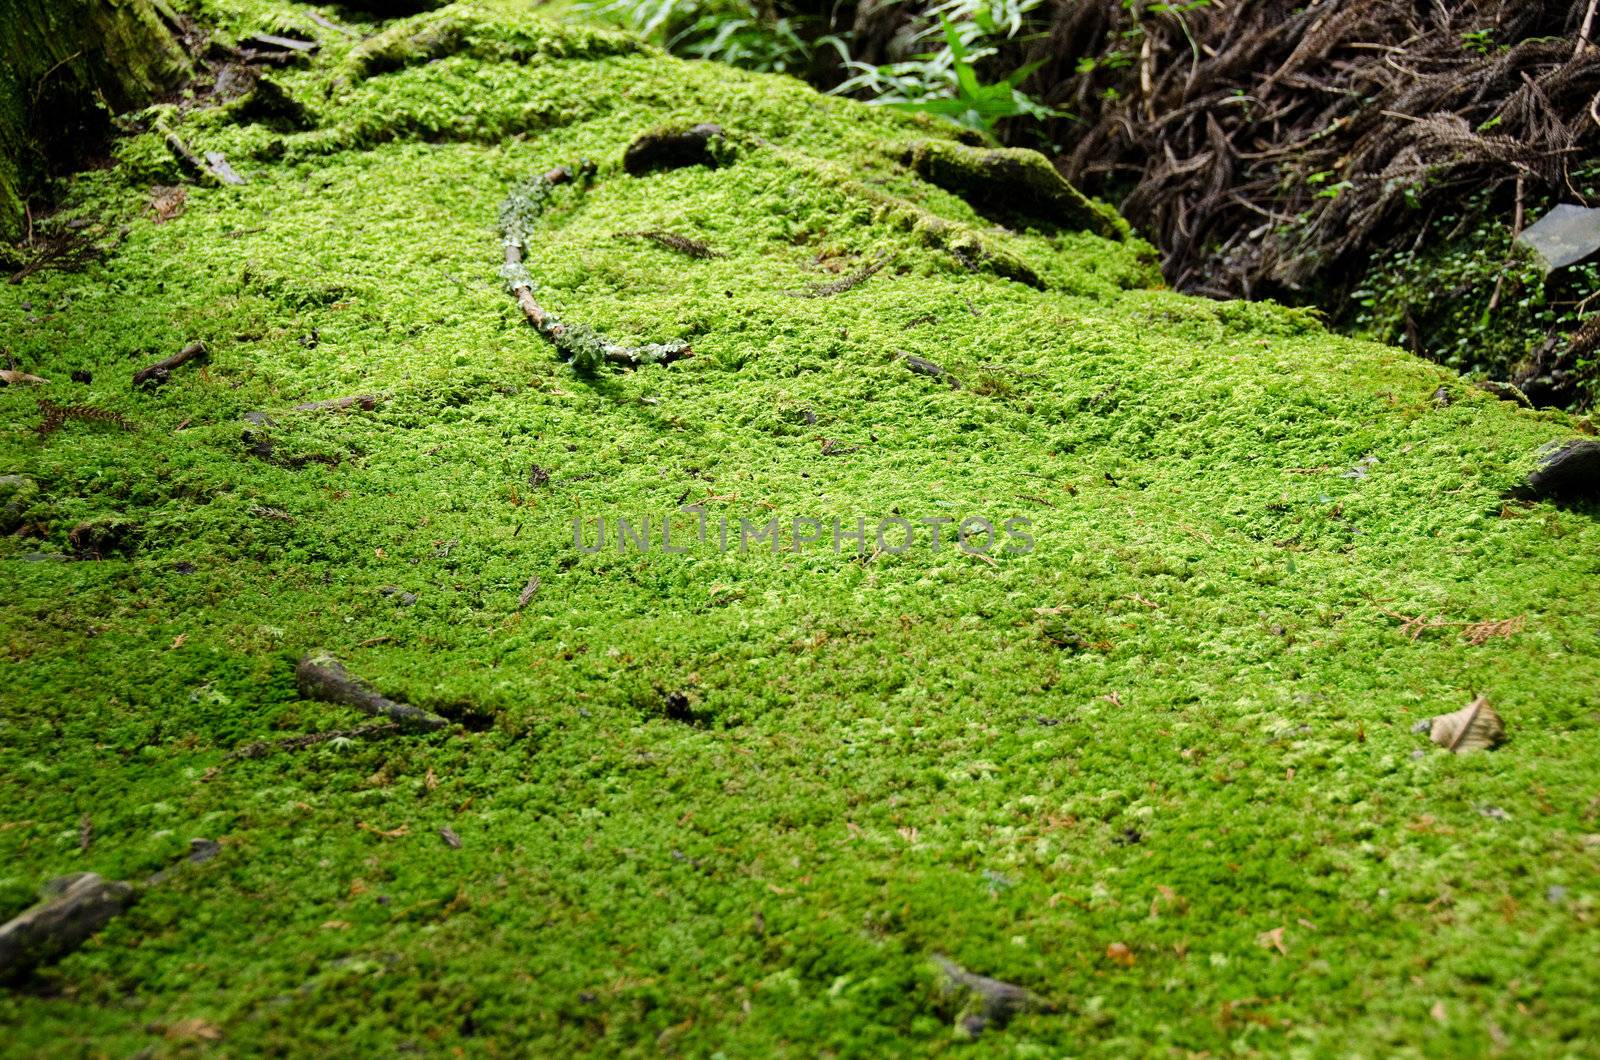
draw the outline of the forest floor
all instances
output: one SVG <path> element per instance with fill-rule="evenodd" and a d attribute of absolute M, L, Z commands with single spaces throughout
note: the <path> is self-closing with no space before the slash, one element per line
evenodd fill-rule
<path fill-rule="evenodd" d="M 1508 499 L 1543 445 L 1575 434 L 1566 414 L 1520 409 L 1402 351 L 1331 335 L 1304 312 L 1170 294 L 1139 239 L 1016 219 L 1003 229 L 899 162 L 943 127 L 489 4 L 457 4 L 358 42 L 288 3 L 215 0 L 226 33 L 292 30 L 321 40 L 321 52 L 237 102 L 172 109 L 118 145 L 116 165 L 77 178 L 65 214 L 116 248 L 101 260 L 0 286 L 0 328 L 14 366 L 48 382 L 0 389 L 0 504 L 16 532 L 0 540 L 0 919 L 22 910 L 48 878 L 80 870 L 135 882 L 180 863 L 81 949 L 0 994 L 8 1055 L 184 1053 L 875 1055 L 950 1051 L 972 1002 L 950 991 L 935 957 L 1031 990 L 1042 1002 L 965 1048 L 983 1055 L 1209 1053 L 1572 1056 L 1593 1048 L 1600 884 L 1600 526 L 1596 507 Z M 587 158 L 596 176 L 552 189 L 524 253 L 540 305 L 628 344 L 689 341 L 693 357 L 631 371 L 574 372 L 526 321 L 501 278 L 500 205 L 520 180 Z M 448 728 L 251 747 L 368 723 L 350 708 L 301 698 L 294 665 L 312 649 L 329 650 L 385 694 L 450 718 Z M 647 129 L 707 121 L 727 130 L 718 163 L 629 175 L 623 150 Z M 1412 727 L 1484 694 L 1507 722 L 1503 747 L 1455 756 Z M 183 184 L 160 129 L 200 152 L 222 152 L 246 185 Z M 932 541 L 934 518 L 1021 527 L 982 556 Z M 780 549 L 717 547 L 722 518 L 781 524 Z M 135 389 L 132 373 L 200 339 L 210 353 Z M 616 518 L 656 529 L 651 552 L 616 547 Z M 652 230 L 702 242 L 721 256 L 698 258 L 633 233 Z M 195 836 L 222 844 L 210 861 L 182 862 Z M 794 519 L 817 519 L 823 540 L 796 545 Z M 334 410 L 295 406 L 360 394 L 379 399 Z"/>

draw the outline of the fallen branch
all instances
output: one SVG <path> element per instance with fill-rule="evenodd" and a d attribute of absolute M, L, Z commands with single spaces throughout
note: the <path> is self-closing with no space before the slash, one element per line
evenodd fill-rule
<path fill-rule="evenodd" d="M 22 976 L 42 962 L 55 959 L 74 950 L 134 902 L 136 895 L 132 884 L 119 881 L 108 881 L 93 872 L 56 878 L 46 885 L 42 901 L 0 926 L 0 980 L 11 980 Z"/>
<path fill-rule="evenodd" d="M 846 292 L 865 282 L 882 269 L 890 259 L 889 253 L 883 250 L 872 264 L 857 272 L 836 281 L 820 285 L 815 285 L 805 291 L 791 291 L 783 292 L 787 297 L 816 298 L 828 297 Z"/>
<path fill-rule="evenodd" d="M 306 698 L 326 701 L 349 706 L 369 715 L 386 717 L 406 728 L 430 731 L 448 727 L 448 720 L 411 705 L 390 700 L 375 691 L 362 680 L 348 673 L 337 659 L 325 652 L 314 652 L 301 659 L 296 669 L 297 684 L 301 695 Z"/>
<path fill-rule="evenodd" d="M 182 166 L 194 176 L 203 180 L 207 179 L 223 184 L 244 184 L 245 180 L 232 170 L 219 153 L 214 157 L 221 160 L 220 166 L 201 158 L 183 140 L 178 134 L 163 122 L 157 121 L 154 128 L 162 137 L 169 150 Z"/>
<path fill-rule="evenodd" d="M 148 384 L 158 386 L 166 382 L 172 370 L 192 360 L 205 357 L 209 352 L 203 342 L 196 341 L 189 344 L 177 353 L 137 371 L 133 377 L 133 386 L 138 387 Z"/>
<path fill-rule="evenodd" d="M 543 211 L 553 187 L 593 174 L 592 163 L 580 163 L 579 168 L 559 167 L 519 184 L 501 207 L 504 259 L 501 275 L 527 321 L 557 348 L 558 354 L 579 371 L 592 372 L 605 362 L 631 368 L 650 363 L 666 364 L 693 355 L 689 343 L 677 342 L 630 347 L 620 345 L 585 325 L 565 323 L 539 305 L 533 294 L 535 285 L 524 264 L 524 252 L 534 223 Z"/>
<path fill-rule="evenodd" d="M 726 256 L 702 241 L 689 237 L 658 229 L 614 233 L 614 238 L 634 238 L 645 239 L 665 248 L 697 259 L 710 259 Z"/>
<path fill-rule="evenodd" d="M 246 179 L 236 172 L 227 161 L 224 155 L 219 152 L 206 152 L 205 157 L 209 171 L 220 181 L 225 184 L 240 186 L 248 183 Z"/>

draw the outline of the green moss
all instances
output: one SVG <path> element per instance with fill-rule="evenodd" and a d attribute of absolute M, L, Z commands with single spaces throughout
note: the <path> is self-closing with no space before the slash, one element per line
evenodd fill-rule
<path fill-rule="evenodd" d="M 13 1054 L 173 1050 L 192 1019 L 214 1026 L 226 1052 L 840 1054 L 941 1053 L 961 1012 L 929 963 L 936 952 L 1056 1003 L 980 1040 L 985 1053 L 1137 1055 L 1176 1050 L 1380 1055 L 1580 1053 L 1592 1033 L 1595 715 L 1600 677 L 1595 510 L 1503 502 L 1540 445 L 1571 433 L 1566 417 L 1517 410 L 1398 350 L 1327 334 L 1309 315 L 1266 305 L 1212 304 L 1152 289 L 1144 245 L 1047 227 L 1007 231 L 894 161 L 927 124 L 814 94 L 795 82 L 680 61 L 495 7 L 458 7 L 383 31 L 397 41 L 444 21 L 464 25 L 463 50 L 351 79 L 347 41 L 281 78 L 315 125 L 297 132 L 197 110 L 178 127 L 195 151 L 223 150 L 249 185 L 190 188 L 183 214 L 158 225 L 145 210 L 148 175 L 125 167 L 79 177 L 70 211 L 131 230 L 110 260 L 0 288 L 10 354 L 48 386 L 0 389 L 0 474 L 24 474 L 30 536 L 0 540 L 0 651 L 11 664 L 0 717 L 0 903 L 68 870 L 142 880 L 200 834 L 224 841 L 218 858 L 175 875 L 29 991 L 0 994 Z M 860 557 L 848 543 L 737 554 L 575 550 L 571 520 L 659 518 L 693 501 L 716 519 L 1027 516 L 1036 548 L 983 561 L 951 547 Z M 505 294 L 497 210 L 517 181 L 583 159 L 598 163 L 592 184 L 551 188 L 525 256 L 543 306 L 625 343 L 692 342 L 692 360 L 583 377 L 564 364 Z M 242 743 L 352 726 L 350 711 L 297 698 L 293 660 L 325 646 L 386 695 L 490 726 L 230 759 Z M 620 157 L 640 131 L 716 120 L 740 147 L 732 164 L 626 176 Z M 1508 746 L 1461 759 L 1432 748 L 1410 726 L 1481 693 L 1508 719 Z M 896 218 L 929 218 L 1028 265 L 1039 288 L 964 262 Z M 1449 625 L 1409 638 L 1394 613 L 1468 621 L 1526 616 L 1523 631 L 1475 645 Z M 38 396 L 116 410 L 139 430 L 71 419 L 46 440 L 33 434 Z M 131 372 L 199 337 L 212 353 L 155 391 L 131 391 Z M 651 228 L 701 239 L 725 255 L 698 261 L 621 234 Z M 892 262 L 865 283 L 826 299 L 788 295 L 853 273 L 887 251 Z M 373 411 L 294 411 L 295 404 L 359 392 L 385 395 Z M 270 11 L 216 2 L 230 32 L 252 32 Z M 104 538 L 101 561 L 65 560 L 82 525 Z M 938 363 L 962 388 L 906 370 L 905 353 Z"/>

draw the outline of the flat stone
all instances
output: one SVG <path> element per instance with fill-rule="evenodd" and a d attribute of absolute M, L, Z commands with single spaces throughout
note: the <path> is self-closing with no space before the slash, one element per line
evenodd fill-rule
<path fill-rule="evenodd" d="M 1517 238 L 1517 243 L 1531 249 L 1542 259 L 1548 272 L 1581 262 L 1600 251 L 1600 208 L 1589 208 L 1568 204 L 1561 204 L 1554 207 L 1536 223 L 1523 231 Z"/>

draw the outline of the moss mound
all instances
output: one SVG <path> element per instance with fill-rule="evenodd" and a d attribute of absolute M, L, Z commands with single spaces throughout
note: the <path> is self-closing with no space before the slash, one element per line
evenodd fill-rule
<path fill-rule="evenodd" d="M 149 193 L 182 179 L 156 130 L 122 141 L 118 167 L 77 180 L 71 210 L 124 239 L 105 261 L 0 287 L 10 357 L 47 384 L 0 388 L 4 576 L 0 892 L 13 912 L 45 878 L 74 870 L 142 881 L 209 836 L 221 853 L 166 877 L 87 946 L 0 999 L 15 1055 L 216 1047 L 229 1052 L 843 1054 L 940 1051 L 977 1025 L 986 1050 L 1023 1055 L 1162 1051 L 1565 1055 L 1592 1037 L 1594 879 L 1600 539 L 1594 508 L 1505 500 L 1542 445 L 1573 435 L 1566 417 L 1514 408 L 1401 351 L 1329 335 L 1303 312 L 1184 298 L 1160 289 L 1148 246 L 1062 226 L 1024 210 L 1004 228 L 902 162 L 942 128 L 489 5 L 443 7 L 353 41 L 286 4 L 215 3 L 237 33 L 298 25 L 324 42 L 315 62 L 271 75 L 297 122 L 256 121 L 238 105 L 160 113 L 195 152 L 222 152 L 248 184 Z M 520 181 L 588 160 L 594 175 L 553 185 L 527 230 L 522 262 L 539 306 L 626 347 L 686 341 L 692 358 L 583 373 L 562 362 L 505 286 L 499 207 Z M 344 735 L 363 718 L 298 694 L 295 660 L 322 647 L 385 696 L 451 720 L 448 731 Z M 639 134 L 711 122 L 726 132 L 713 164 L 626 173 L 623 154 Z M 1507 723 L 1506 747 L 1454 757 L 1411 729 L 1484 693 Z M 936 955 L 1036 1001 L 1003 1007 L 949 990 Z M 195 340 L 210 351 L 137 391 L 131 373 Z"/>

